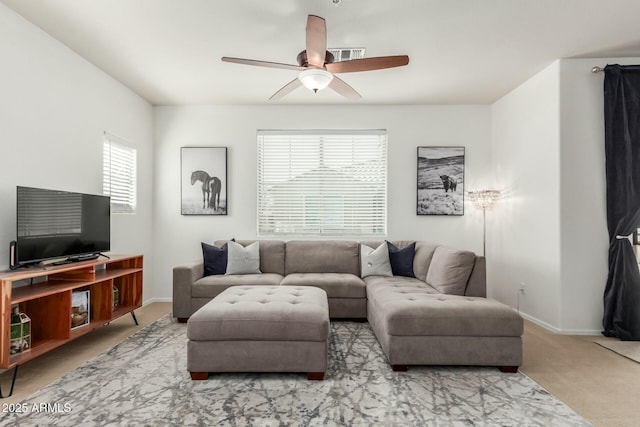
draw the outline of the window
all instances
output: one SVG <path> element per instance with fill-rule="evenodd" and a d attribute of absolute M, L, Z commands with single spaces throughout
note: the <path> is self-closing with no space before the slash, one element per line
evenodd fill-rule
<path fill-rule="evenodd" d="M 136 206 L 136 149 L 126 142 L 116 137 L 105 132 L 103 146 L 103 194 L 111 197 L 111 209 L 113 213 L 134 213 Z"/>
<path fill-rule="evenodd" d="M 386 236 L 387 141 L 386 130 L 366 131 L 258 131 L 258 235 L 302 235 L 335 236 L 342 235 L 365 236 Z"/>

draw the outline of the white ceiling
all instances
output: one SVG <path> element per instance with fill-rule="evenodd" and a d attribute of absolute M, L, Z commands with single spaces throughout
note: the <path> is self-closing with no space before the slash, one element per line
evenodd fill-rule
<path fill-rule="evenodd" d="M 640 57 L 640 0 L 344 0 L 336 7 L 331 0 L 14 0 L 0 0 L 42 29 L 155 105 L 216 104 L 481 104 L 492 103 L 558 58 L 585 57 Z M 340 76 L 363 95 L 360 101 L 349 101 L 328 90 L 314 94 L 301 87 L 277 103 L 267 101 L 271 95 L 297 75 L 295 71 L 246 66 L 221 62 L 222 55 L 296 64 L 296 54 L 304 49 L 306 17 L 309 13 L 321 16 L 327 20 L 328 47 L 366 47 L 366 57 L 405 54 L 411 58 L 408 66 L 394 69 L 344 74 Z M 595 59 L 593 65 L 606 65 Z"/>

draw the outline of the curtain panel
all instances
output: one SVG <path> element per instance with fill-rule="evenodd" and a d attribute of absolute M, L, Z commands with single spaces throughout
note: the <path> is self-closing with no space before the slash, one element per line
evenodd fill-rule
<path fill-rule="evenodd" d="M 617 337 L 623 340 L 640 340 L 640 273 L 631 241 L 628 237 L 640 226 L 640 66 L 607 65 L 605 69 L 604 92 L 607 222 L 610 242 L 609 253 L 609 271 L 604 296 L 603 335 L 611 337 Z"/>

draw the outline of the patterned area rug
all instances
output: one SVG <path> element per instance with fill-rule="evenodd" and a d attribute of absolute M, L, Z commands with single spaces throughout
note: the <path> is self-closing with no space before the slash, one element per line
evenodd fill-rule
<path fill-rule="evenodd" d="M 412 367 L 406 372 L 392 372 L 368 323 L 332 322 L 329 367 L 324 381 L 307 381 L 305 374 L 211 374 L 208 381 L 191 381 L 186 368 L 186 325 L 173 322 L 166 316 L 38 392 L 22 403 L 28 408 L 25 414 L 3 414 L 2 425 L 63 425 L 67 426 L 142 425 L 210 425 L 255 426 L 321 425 L 462 426 L 474 425 L 527 426 L 588 426 L 586 421 L 523 374 L 505 374 L 494 368 L 458 367 Z M 33 411 L 34 406 L 43 403 L 49 404 L 49 410 Z"/>

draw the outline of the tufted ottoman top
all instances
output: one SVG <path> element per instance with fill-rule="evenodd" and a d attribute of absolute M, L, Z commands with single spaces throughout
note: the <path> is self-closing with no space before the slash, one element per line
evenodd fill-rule
<path fill-rule="evenodd" d="M 329 321 L 327 295 L 324 290 L 313 287 L 279 286 L 234 286 L 225 290 L 190 317 L 187 326 L 187 337 L 193 341 L 243 340 L 270 341 L 327 341 L 329 333 Z"/>
<path fill-rule="evenodd" d="M 387 332 L 391 335 L 418 336 L 430 335 L 441 336 L 521 336 L 523 332 L 523 318 L 510 307 L 491 299 L 419 292 L 399 288 L 392 294 L 384 294 L 385 301 L 378 301 L 376 307 L 379 317 L 385 321 Z M 379 298 L 380 294 L 374 297 Z"/>

